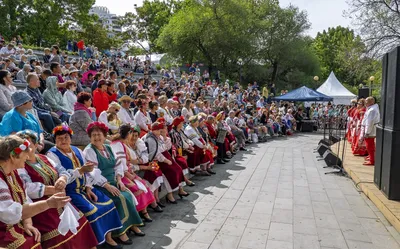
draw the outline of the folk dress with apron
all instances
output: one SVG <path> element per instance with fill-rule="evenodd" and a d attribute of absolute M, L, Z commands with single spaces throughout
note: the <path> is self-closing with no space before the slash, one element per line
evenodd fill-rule
<path fill-rule="evenodd" d="M 125 233 L 130 228 L 135 225 L 137 226 L 142 225 L 142 220 L 138 213 L 133 195 L 130 190 L 124 191 L 120 191 L 121 194 L 118 196 L 113 196 L 109 191 L 104 188 L 99 186 L 94 187 L 99 190 L 110 198 L 114 203 L 117 209 L 122 224 L 122 228 L 113 231 L 112 234 L 117 237 Z M 105 144 L 104 146 L 108 155 L 108 158 L 103 155 L 99 150 L 90 144 L 88 146 L 94 150 L 97 156 L 98 166 L 101 172 L 102 176 L 106 178 L 109 184 L 118 188 L 115 175 L 114 168 L 116 161 L 110 146 Z"/>
<path fill-rule="evenodd" d="M 121 220 L 113 201 L 96 188 L 92 188 L 92 192 L 97 196 L 97 202 L 90 201 L 87 196 L 85 191 L 86 185 L 86 179 L 84 175 L 83 177 L 77 179 L 66 186 L 66 194 L 71 197 L 73 204 L 81 211 L 82 211 L 88 220 L 96 236 L 97 240 L 100 244 L 104 243 L 106 234 L 111 231 L 117 230 L 122 228 Z M 49 151 L 57 156 L 63 167 L 68 170 L 80 169 L 84 163 L 83 157 L 77 147 L 71 146 L 72 152 L 72 157 L 61 152 L 55 147 L 51 148 Z"/>

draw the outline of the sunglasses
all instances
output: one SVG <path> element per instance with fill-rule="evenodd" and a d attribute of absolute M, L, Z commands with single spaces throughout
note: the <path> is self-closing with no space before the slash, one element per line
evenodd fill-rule
<path fill-rule="evenodd" d="M 115 112 L 119 112 L 119 109 L 116 109 Z"/>
<path fill-rule="evenodd" d="M 132 102 L 128 100 L 124 100 L 121 102 L 126 103 L 130 103 Z"/>

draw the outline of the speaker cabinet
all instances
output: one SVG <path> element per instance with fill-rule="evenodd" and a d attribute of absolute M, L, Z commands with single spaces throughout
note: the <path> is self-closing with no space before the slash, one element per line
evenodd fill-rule
<path fill-rule="evenodd" d="M 320 145 L 323 144 L 327 146 L 328 146 L 332 145 L 331 141 L 329 139 L 325 138 L 326 139 L 321 139 L 318 144 Z"/>
<path fill-rule="evenodd" d="M 381 125 L 378 125 L 376 131 L 376 153 L 374 172 L 374 182 L 376 186 L 380 189 L 381 189 L 382 166 L 383 154 L 383 147 L 384 143 L 383 136 L 383 129 Z"/>
<path fill-rule="evenodd" d="M 331 150 L 330 147 L 324 144 L 320 144 L 317 148 L 317 150 L 320 156 L 323 156 L 324 154 L 327 150 Z"/>
<path fill-rule="evenodd" d="M 369 88 L 362 88 L 358 89 L 358 98 L 364 98 L 364 99 L 368 97 L 369 95 Z"/>
<path fill-rule="evenodd" d="M 313 132 L 314 121 L 313 123 L 313 121 L 311 122 L 303 122 L 301 126 L 301 132 Z"/>
<path fill-rule="evenodd" d="M 334 144 L 340 141 L 341 140 L 339 136 L 334 135 L 330 135 L 329 138 L 331 140 L 332 144 Z"/>
<path fill-rule="evenodd" d="M 385 54 L 383 57 L 382 62 L 382 84 L 381 91 L 380 110 L 380 124 L 382 128 L 385 128 L 385 119 L 386 115 L 385 112 L 387 100 L 386 102 L 387 90 L 388 81 L 387 83 L 388 75 L 388 66 L 389 54 Z"/>
<path fill-rule="evenodd" d="M 328 150 L 323 154 L 323 158 L 327 166 L 331 167 L 337 165 L 335 166 L 342 167 L 342 162 L 340 158 L 335 154 L 332 151 Z"/>
<path fill-rule="evenodd" d="M 400 47 L 397 47 L 389 53 L 388 61 L 387 66 L 387 74 L 385 80 L 386 91 L 384 91 L 385 96 L 381 96 L 385 98 L 384 108 L 384 114 L 383 127 L 388 128 L 392 130 L 400 130 L 400 98 L 397 96 L 400 96 Z"/>
<path fill-rule="evenodd" d="M 400 200 L 400 169 L 399 165 L 400 159 L 400 131 L 395 131 L 385 128 L 382 130 L 383 136 L 383 145 L 381 155 L 382 159 L 381 168 L 381 189 L 386 196 L 390 200 Z M 379 154 L 376 155 L 379 156 Z"/>

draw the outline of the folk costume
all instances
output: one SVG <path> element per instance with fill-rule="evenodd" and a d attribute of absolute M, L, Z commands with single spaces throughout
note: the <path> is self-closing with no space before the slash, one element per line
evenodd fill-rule
<path fill-rule="evenodd" d="M 172 162 L 171 166 L 164 162 L 164 160 L 159 162 L 159 166 L 161 171 L 162 171 L 164 179 L 164 184 L 168 193 L 174 192 L 175 191 L 179 189 L 179 187 L 185 186 L 185 182 L 183 172 L 181 166 L 174 160 L 172 156 L 169 152 L 172 148 L 172 143 L 170 138 L 168 137 L 165 138 L 161 136 L 160 135 L 159 142 L 161 146 L 161 152 L 164 157 Z"/>
<path fill-rule="evenodd" d="M 52 249 L 68 249 L 72 248 L 79 249 L 87 249 L 92 248 L 98 245 L 96 237 L 86 217 L 79 211 L 80 218 L 79 221 L 78 233 L 75 235 L 70 231 L 64 236 L 59 233 L 58 228 L 60 221 L 59 215 L 63 213 L 63 208 L 59 209 L 49 209 L 32 217 L 33 224 L 40 232 L 42 237 L 41 242 L 43 248 Z M 37 153 L 36 158 L 37 163 L 26 162 L 24 169 L 18 169 L 18 173 L 25 184 L 28 196 L 35 201 L 47 200 L 50 197 L 44 195 L 46 185 L 47 186 L 54 186 L 59 176 L 65 176 L 69 184 L 71 180 L 69 173 L 64 168 L 57 165 L 50 159 L 45 156 Z"/>
<path fill-rule="evenodd" d="M 206 155 L 205 150 L 206 143 L 205 142 L 198 132 L 198 130 L 189 124 L 185 129 L 184 133 L 194 144 L 194 153 L 188 155 L 188 164 L 190 168 L 195 169 L 200 169 L 202 165 L 203 167 L 207 168 L 210 163 L 210 158 Z"/>
<path fill-rule="evenodd" d="M 353 116 L 352 123 L 355 125 L 354 130 L 352 133 L 353 137 L 352 144 L 352 151 L 354 155 L 364 156 L 368 154 L 364 140 L 360 141 L 360 137 L 364 134 L 364 128 L 361 124 L 364 117 L 366 110 L 365 106 L 360 109 L 357 109 L 357 110 L 353 112 Z"/>
<path fill-rule="evenodd" d="M 369 157 L 369 162 L 364 163 L 364 165 L 374 165 L 375 163 L 375 145 L 376 129 L 376 125 L 379 123 L 380 119 L 379 107 L 376 103 L 372 105 L 367 107 L 367 110 L 364 117 L 362 121 L 362 125 L 364 126 L 364 132 L 363 137 L 365 141 L 367 150 L 370 158 Z"/>
<path fill-rule="evenodd" d="M 134 195 L 138 201 L 138 203 L 136 206 L 137 211 L 139 212 L 143 210 L 150 204 L 155 200 L 153 193 L 144 180 L 137 175 L 136 175 L 135 171 L 139 169 L 138 165 L 132 165 L 131 160 L 137 160 L 137 156 L 133 149 L 120 141 L 117 141 L 112 143 L 111 147 L 113 152 L 116 159 L 116 163 L 122 170 L 122 181 L 125 185 Z M 133 180 L 127 177 L 126 172 L 133 176 Z"/>
<path fill-rule="evenodd" d="M 103 187 L 107 183 L 118 188 L 116 180 L 116 175 L 123 176 L 123 173 L 116 160 L 110 146 L 105 144 L 104 146 L 104 150 L 100 150 L 91 144 L 89 144 L 85 149 L 83 153 L 86 160 L 95 163 L 95 166 L 101 171 L 101 175 L 95 175 L 96 184 L 95 188 L 99 190 L 113 201 L 122 223 L 122 228 L 113 231 L 112 234 L 115 238 L 127 233 L 125 232 L 133 226 L 138 226 L 142 224 L 142 221 L 136 208 L 136 203 L 137 201 L 130 190 L 124 191 L 120 191 L 120 196 L 115 196 Z"/>
<path fill-rule="evenodd" d="M 118 214 L 118 212 L 112 200 L 96 188 L 92 188 L 92 192 L 97 196 L 97 202 L 90 201 L 87 196 L 85 191 L 86 187 L 91 187 L 85 174 L 82 177 L 78 171 L 85 162 L 82 153 L 78 148 L 71 146 L 71 152 L 67 153 L 62 152 L 56 147 L 51 148 L 48 153 L 47 156 L 57 164 L 61 165 L 70 173 L 71 177 L 70 183 L 66 187 L 66 194 L 71 197 L 73 203 L 86 217 L 89 221 L 99 243 L 100 244 L 105 243 L 105 236 L 108 232 L 120 229 L 122 228 L 121 220 Z"/>
<path fill-rule="evenodd" d="M 1 166 L 0 169 L 0 246 L 15 249 L 40 249 L 42 248 L 40 243 L 35 241 L 35 236 L 29 236 L 25 233 L 21 218 L 22 218 L 22 206 L 28 202 L 23 182 L 16 171 L 11 172 L 9 175 L 6 175 Z"/>
<path fill-rule="evenodd" d="M 149 117 L 146 112 L 141 109 L 143 108 L 140 108 L 138 112 L 135 114 L 134 119 L 135 122 L 139 127 L 141 131 L 139 137 L 141 137 L 141 138 L 148 133 L 150 129 L 149 128 L 151 124 L 151 121 Z"/>

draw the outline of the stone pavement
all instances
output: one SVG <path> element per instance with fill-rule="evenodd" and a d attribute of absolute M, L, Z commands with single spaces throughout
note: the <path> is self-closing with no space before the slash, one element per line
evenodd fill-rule
<path fill-rule="evenodd" d="M 331 169 L 323 169 L 324 161 L 318 161 L 313 151 L 322 136 L 314 134 L 298 134 L 289 138 L 278 138 L 263 144 L 252 145 L 247 153 L 240 152 L 231 163 L 214 167 L 218 175 L 210 177 L 194 177 L 195 187 L 185 187 L 191 194 L 188 198 L 178 201 L 178 205 L 168 205 L 162 214 L 150 213 L 154 221 L 142 229 L 147 235 L 143 238 L 134 238 L 134 244 L 123 248 L 147 249 L 151 248 L 202 249 L 232 249 L 236 248 L 277 249 L 399 249 L 400 236 L 371 202 L 358 192 L 352 181 L 349 178 L 323 174 Z"/>

